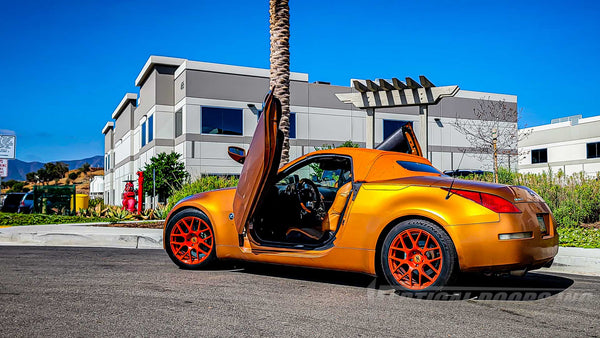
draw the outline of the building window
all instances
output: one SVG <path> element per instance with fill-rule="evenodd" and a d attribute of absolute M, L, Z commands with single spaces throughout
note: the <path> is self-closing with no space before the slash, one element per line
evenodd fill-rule
<path fill-rule="evenodd" d="M 587 143 L 587 157 L 588 159 L 595 158 L 599 158 L 600 156 L 600 142 L 596 142 L 592 143 Z"/>
<path fill-rule="evenodd" d="M 243 118 L 242 109 L 235 109 L 212 107 L 202 107 L 202 134 L 209 134 L 238 135 L 243 135 L 242 122 Z"/>
<path fill-rule="evenodd" d="M 148 119 L 147 124 L 148 130 L 147 135 L 148 133 L 148 143 L 152 141 L 153 139 L 153 115 L 151 115 Z"/>
<path fill-rule="evenodd" d="M 295 139 L 296 137 L 296 113 L 290 112 L 289 123 L 290 123 L 289 128 L 289 138 L 291 139 Z"/>
<path fill-rule="evenodd" d="M 142 147 L 146 145 L 146 121 L 144 121 L 141 126 L 141 143 Z"/>
<path fill-rule="evenodd" d="M 387 139 L 387 138 L 407 123 L 410 121 L 392 120 L 383 120 L 383 140 Z"/>
<path fill-rule="evenodd" d="M 182 123 L 183 122 L 182 115 L 182 109 L 179 109 L 175 114 L 175 137 L 178 137 L 182 135 L 183 128 Z"/>
<path fill-rule="evenodd" d="M 547 149 L 537 149 L 531 151 L 531 158 L 532 164 L 541 163 L 546 163 L 548 162 L 547 157 Z"/>

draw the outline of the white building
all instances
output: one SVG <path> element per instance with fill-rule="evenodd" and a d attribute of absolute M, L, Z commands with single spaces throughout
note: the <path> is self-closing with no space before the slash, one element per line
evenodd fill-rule
<path fill-rule="evenodd" d="M 540 173 L 544 171 L 548 172 L 550 167 L 555 174 L 560 169 L 567 175 L 580 172 L 584 172 L 590 175 L 594 175 L 600 171 L 600 115 L 583 119 L 581 115 L 577 115 L 553 120 L 548 124 L 520 130 L 521 133 L 530 133 L 528 137 L 519 143 L 519 152 L 525 155 L 519 160 L 519 172 L 526 173 Z"/>
<path fill-rule="evenodd" d="M 104 195 L 106 204 L 118 204 L 127 179 L 136 179 L 135 172 L 142 169 L 154 155 L 163 152 L 176 152 L 181 154 L 187 169 L 193 177 L 206 174 L 218 174 L 235 175 L 240 173 L 241 166 L 229 158 L 226 149 L 230 144 L 248 149 L 256 124 L 258 114 L 262 108 L 262 101 L 269 88 L 269 70 L 193 61 L 168 57 L 150 56 L 135 81 L 140 93 L 126 93 L 111 115 L 113 121 L 108 122 L 102 130 L 105 137 L 105 174 Z M 349 140 L 365 146 L 365 112 L 339 100 L 334 94 L 355 92 L 353 87 L 337 86 L 322 82 L 309 83 L 307 73 L 291 73 L 290 82 L 291 101 L 290 156 L 294 158 L 313 151 L 315 146 L 326 144 L 339 144 Z M 467 119 L 477 119 L 473 111 L 479 99 L 502 100 L 516 110 L 517 96 L 460 90 L 455 96 L 442 99 L 439 103 L 429 107 L 429 147 L 423 151 L 441 171 L 455 169 L 464 151 L 468 152 L 460 167 L 470 169 L 491 168 L 491 158 L 487 163 L 469 155 L 470 144 L 453 127 L 454 123 Z M 378 109 L 375 122 L 375 140 L 377 144 L 396 130 L 402 121 L 413 121 L 415 131 L 420 131 L 419 107 L 407 107 Z M 516 120 L 506 122 L 515 125 Z"/>
<path fill-rule="evenodd" d="M 104 177 L 102 176 L 93 176 L 90 182 L 89 194 L 91 199 L 96 198 L 102 198 L 104 194 Z"/>

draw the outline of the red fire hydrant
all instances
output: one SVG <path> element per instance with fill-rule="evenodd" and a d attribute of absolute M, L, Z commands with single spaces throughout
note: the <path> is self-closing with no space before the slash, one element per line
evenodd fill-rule
<path fill-rule="evenodd" d="M 124 190 L 122 203 L 123 205 L 123 209 L 125 209 L 129 211 L 130 212 L 135 212 L 136 210 L 136 201 L 135 197 L 136 193 L 134 188 L 133 181 L 126 181 L 125 189 Z"/>

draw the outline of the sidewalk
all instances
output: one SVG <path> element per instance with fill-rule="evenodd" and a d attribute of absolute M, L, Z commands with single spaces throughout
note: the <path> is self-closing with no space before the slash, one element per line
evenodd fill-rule
<path fill-rule="evenodd" d="M 4 228 L 0 228 L 0 245 L 63 246 L 106 247 L 127 248 L 150 249 L 162 249 L 162 229 L 129 228 L 119 227 L 104 227 L 97 224 L 91 225 L 88 223 L 82 224 L 41 225 L 23 226 L 16 226 Z"/>
<path fill-rule="evenodd" d="M 0 245 L 65 246 L 96 247 L 133 248 L 142 249 L 162 249 L 162 229 L 129 228 L 117 227 L 104 227 L 105 223 L 82 223 L 80 224 L 45 225 L 19 226 L 0 228 Z M 600 249 L 591 249 L 564 247 L 560 247 L 552 267 L 548 269 L 544 268 L 539 272 L 547 271 L 600 276 Z"/>
<path fill-rule="evenodd" d="M 579 248 L 571 247 L 559 247 L 559 251 L 551 268 L 549 269 L 543 269 L 540 271 L 548 271 L 569 273 L 600 276 L 600 249 Z"/>

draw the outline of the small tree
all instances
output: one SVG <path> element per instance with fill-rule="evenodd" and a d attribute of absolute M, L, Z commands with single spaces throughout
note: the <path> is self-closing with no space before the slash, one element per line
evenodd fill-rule
<path fill-rule="evenodd" d="M 84 173 L 84 174 L 87 178 L 87 174 L 90 170 L 90 164 L 86 162 L 79 168 L 79 172 Z"/>
<path fill-rule="evenodd" d="M 464 150 L 474 154 L 479 160 L 483 161 L 492 157 L 494 169 L 494 173 L 495 181 L 498 182 L 498 173 L 499 161 L 510 168 L 511 160 L 517 161 L 522 154 L 518 154 L 518 143 L 527 137 L 530 133 L 519 133 L 518 126 L 520 123 L 520 111 L 511 107 L 503 100 L 496 101 L 489 98 L 483 98 L 478 100 L 476 106 L 473 110 L 476 119 L 456 120 L 453 124 L 457 131 L 465 136 L 471 147 Z"/>
<path fill-rule="evenodd" d="M 33 183 L 37 183 L 38 179 L 37 174 L 36 172 L 31 172 L 26 174 L 26 178 L 27 182 Z"/>
<path fill-rule="evenodd" d="M 25 182 L 24 182 L 17 181 L 12 184 L 8 193 L 17 192 L 27 192 L 25 191 L 24 190 Z"/>
<path fill-rule="evenodd" d="M 150 163 L 143 168 L 144 182 L 144 194 L 152 196 L 154 186 L 153 181 L 153 171 L 154 169 L 156 186 L 155 191 L 159 198 L 159 202 L 166 202 L 167 198 L 172 195 L 173 191 L 181 187 L 189 177 L 188 173 L 185 169 L 185 165 L 180 160 L 180 154 L 176 153 L 161 153 L 151 158 Z"/>
<path fill-rule="evenodd" d="M 320 150 L 324 150 L 338 148 L 345 148 L 343 147 L 350 148 L 359 148 L 359 144 L 352 141 L 348 140 L 338 146 L 335 146 L 335 144 L 324 144 L 320 147 L 314 147 L 316 151 Z"/>
<path fill-rule="evenodd" d="M 69 173 L 68 177 L 70 180 L 74 180 L 78 178 L 78 176 L 79 176 L 77 172 L 72 172 L 70 173 Z"/>

